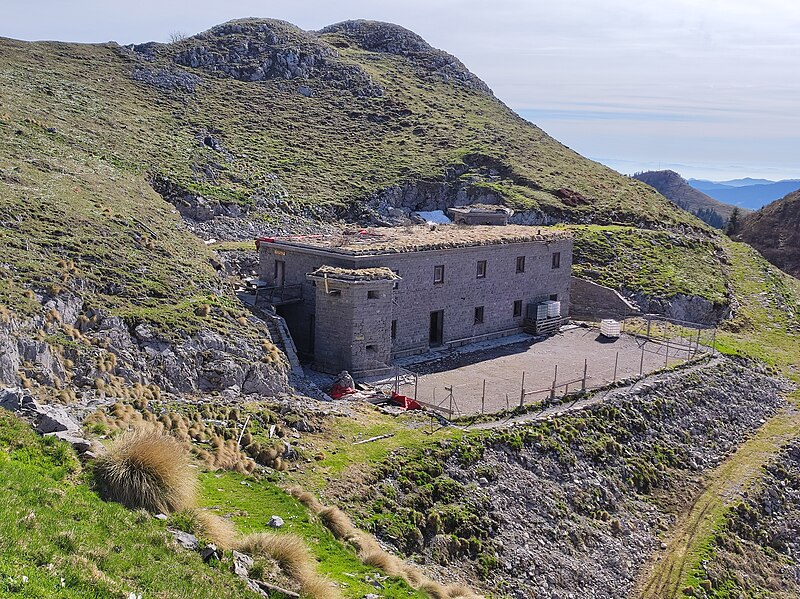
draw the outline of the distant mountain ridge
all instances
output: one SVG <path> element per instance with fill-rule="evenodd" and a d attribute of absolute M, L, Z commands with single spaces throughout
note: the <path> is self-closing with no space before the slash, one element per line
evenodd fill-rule
<path fill-rule="evenodd" d="M 800 279 L 800 189 L 777 201 L 773 202 L 759 210 L 742 217 L 734 237 L 750 244 L 763 254 L 766 259 L 784 271 Z"/>
<path fill-rule="evenodd" d="M 762 179 L 743 178 L 720 182 L 697 179 L 688 179 L 687 183 L 694 188 L 719 201 L 754 210 L 762 207 L 769 203 L 780 199 L 800 188 L 800 179 L 789 179 L 777 181 Z"/>
<path fill-rule="evenodd" d="M 734 206 L 721 202 L 693 187 L 675 171 L 666 170 L 660 171 L 647 171 L 634 174 L 633 177 L 649 185 L 678 206 L 700 218 L 709 225 L 719 228 L 723 227 L 733 212 Z"/>

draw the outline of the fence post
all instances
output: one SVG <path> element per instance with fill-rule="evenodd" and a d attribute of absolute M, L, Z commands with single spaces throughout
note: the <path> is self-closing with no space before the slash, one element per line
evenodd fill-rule
<path fill-rule="evenodd" d="M 612 381 L 612 383 L 616 381 L 618 365 L 619 352 L 617 350 L 615 358 L 614 373 Z"/>
<path fill-rule="evenodd" d="M 582 385 L 582 391 L 586 390 L 587 375 L 588 369 L 588 359 L 585 358 L 584 365 L 584 369 Z"/>
<path fill-rule="evenodd" d="M 669 339 L 668 337 L 666 341 L 665 352 L 665 368 L 668 367 L 669 351 Z"/>
<path fill-rule="evenodd" d="M 415 373 L 414 388 L 414 400 L 417 401 L 418 380 L 419 376 L 418 373 Z"/>
<path fill-rule="evenodd" d="M 645 345 L 642 345 L 642 350 L 640 362 L 640 371 L 639 375 L 641 376 L 643 373 L 643 366 L 645 351 Z"/>
<path fill-rule="evenodd" d="M 522 377 L 521 387 L 520 398 L 520 402 L 519 407 L 522 407 L 524 403 L 525 395 L 525 386 L 524 388 L 525 380 L 525 373 L 523 370 Z"/>
<path fill-rule="evenodd" d="M 483 379 L 483 386 L 481 404 L 481 412 L 482 416 L 484 414 L 485 400 L 486 383 L 486 379 Z"/>
<path fill-rule="evenodd" d="M 696 341 L 695 345 L 695 349 L 693 353 L 693 357 L 697 356 L 696 355 L 699 350 L 700 337 L 701 331 L 698 327 Z"/>
<path fill-rule="evenodd" d="M 551 391 L 551 399 L 554 400 L 556 395 L 557 376 L 558 374 L 558 365 L 556 364 L 555 366 L 554 377 L 552 386 Z"/>
<path fill-rule="evenodd" d="M 716 329 L 713 330 L 712 339 L 712 355 L 716 355 Z"/>
<path fill-rule="evenodd" d="M 647 319 L 647 329 L 646 336 L 647 340 L 650 340 L 651 330 L 651 326 L 652 318 L 650 314 L 648 314 Z"/>
<path fill-rule="evenodd" d="M 396 366 L 395 369 L 395 386 L 394 384 L 395 389 L 395 393 L 399 393 L 399 367 Z"/>

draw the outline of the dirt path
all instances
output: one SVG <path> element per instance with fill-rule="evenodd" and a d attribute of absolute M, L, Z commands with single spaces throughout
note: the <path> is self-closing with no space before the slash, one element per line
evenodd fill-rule
<path fill-rule="evenodd" d="M 762 468 L 777 451 L 800 433 L 800 411 L 796 405 L 792 405 L 771 418 L 747 441 L 741 445 L 733 455 L 708 475 L 704 490 L 698 495 L 690 509 L 683 514 L 666 540 L 667 547 L 651 566 L 642 572 L 634 596 L 640 599 L 676 599 L 684 596 L 682 591 L 690 570 L 696 563 L 702 548 L 727 508 L 758 479 Z"/>
<path fill-rule="evenodd" d="M 593 405 L 608 401 L 618 396 L 626 395 L 636 391 L 653 385 L 658 382 L 677 377 L 683 378 L 690 373 L 700 369 L 711 368 L 722 362 L 723 358 L 715 357 L 709 360 L 703 359 L 697 363 L 677 371 L 652 375 L 639 380 L 632 385 L 594 393 L 584 398 L 568 403 L 560 404 L 548 407 L 542 410 L 504 419 L 499 421 L 485 422 L 463 427 L 467 431 L 496 429 L 538 421 L 545 420 L 550 417 L 581 410 Z"/>

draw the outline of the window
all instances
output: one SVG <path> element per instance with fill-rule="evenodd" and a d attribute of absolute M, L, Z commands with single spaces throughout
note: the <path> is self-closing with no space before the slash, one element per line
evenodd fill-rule
<path fill-rule="evenodd" d="M 552 255 L 552 269 L 556 269 L 560 268 L 560 252 L 554 252 Z"/>
<path fill-rule="evenodd" d="M 516 258 L 516 272 L 519 273 L 523 273 L 525 270 L 525 256 L 520 256 Z"/>
<path fill-rule="evenodd" d="M 513 304 L 513 316 L 516 317 L 520 317 L 522 314 L 522 300 L 515 300 Z"/>
<path fill-rule="evenodd" d="M 487 265 L 487 260 L 479 260 L 477 263 L 477 271 L 476 278 L 480 279 L 486 277 Z"/>
<path fill-rule="evenodd" d="M 366 352 L 369 353 L 376 353 L 377 351 L 377 346 L 373 344 L 370 344 L 365 346 Z"/>
<path fill-rule="evenodd" d="M 378 290 L 368 290 L 367 295 L 368 299 L 378 299 L 380 298 L 380 294 Z"/>
<path fill-rule="evenodd" d="M 341 290 L 339 289 L 329 289 L 327 293 L 329 297 L 330 296 L 338 297 L 341 296 Z"/>
<path fill-rule="evenodd" d="M 397 320 L 392 320 L 391 323 L 391 338 L 392 340 L 396 339 L 397 335 Z"/>
<path fill-rule="evenodd" d="M 484 321 L 484 309 L 483 305 L 478 307 L 475 307 L 474 312 L 474 324 L 482 324 Z"/>
<path fill-rule="evenodd" d="M 434 267 L 434 284 L 439 284 L 444 282 L 444 265 L 438 265 Z"/>
<path fill-rule="evenodd" d="M 557 301 L 558 299 L 558 294 L 552 294 L 549 296 L 549 300 L 553 301 Z"/>

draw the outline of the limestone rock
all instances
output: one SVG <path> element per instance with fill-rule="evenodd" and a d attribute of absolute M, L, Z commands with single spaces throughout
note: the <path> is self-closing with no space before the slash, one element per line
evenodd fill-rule
<path fill-rule="evenodd" d="M 275 528 L 279 528 L 283 526 L 284 525 L 284 521 L 281 517 L 273 514 L 268 522 L 268 526 Z"/>

